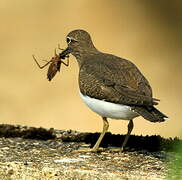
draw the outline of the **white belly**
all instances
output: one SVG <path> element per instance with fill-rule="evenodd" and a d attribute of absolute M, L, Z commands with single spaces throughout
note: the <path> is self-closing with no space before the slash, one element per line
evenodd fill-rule
<path fill-rule="evenodd" d="M 109 117 L 107 118 L 117 119 L 130 120 L 138 116 L 138 114 L 132 111 L 130 107 L 126 105 L 116 104 L 109 102 L 92 98 L 89 97 L 84 95 L 80 92 L 81 99 L 83 100 L 83 101 L 90 109 L 98 114 L 103 117 Z"/>

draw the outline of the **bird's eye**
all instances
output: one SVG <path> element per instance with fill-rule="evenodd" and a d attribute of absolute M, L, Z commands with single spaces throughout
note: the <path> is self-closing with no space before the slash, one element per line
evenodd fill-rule
<path fill-rule="evenodd" d="M 68 44 L 71 43 L 72 39 L 69 37 L 67 37 L 66 40 Z"/>

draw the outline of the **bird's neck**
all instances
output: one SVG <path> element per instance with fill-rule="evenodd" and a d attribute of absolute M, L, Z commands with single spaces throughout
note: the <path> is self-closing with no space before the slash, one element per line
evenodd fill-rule
<path fill-rule="evenodd" d="M 92 48 L 86 49 L 82 49 L 76 50 L 73 52 L 72 53 L 73 57 L 74 55 L 77 60 L 79 67 L 80 67 L 84 60 L 86 60 L 88 56 L 91 56 L 95 54 L 97 54 L 100 52 L 94 47 Z"/>

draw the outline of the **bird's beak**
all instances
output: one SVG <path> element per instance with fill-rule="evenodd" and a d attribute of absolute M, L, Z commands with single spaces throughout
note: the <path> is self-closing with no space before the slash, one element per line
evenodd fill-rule
<path fill-rule="evenodd" d="M 62 51 L 59 55 L 59 58 L 64 59 L 65 59 L 66 56 L 71 53 L 71 51 L 70 47 L 67 47 L 66 49 Z"/>

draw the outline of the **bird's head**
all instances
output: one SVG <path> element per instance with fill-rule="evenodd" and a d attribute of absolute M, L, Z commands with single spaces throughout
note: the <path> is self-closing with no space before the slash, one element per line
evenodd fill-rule
<path fill-rule="evenodd" d="M 82 56 L 83 54 L 88 52 L 95 51 L 96 49 L 93 44 L 92 39 L 91 41 L 91 37 L 87 31 L 83 30 L 75 30 L 71 31 L 66 37 L 66 40 L 68 47 L 69 50 L 71 54 L 72 54 L 76 57 Z"/>

